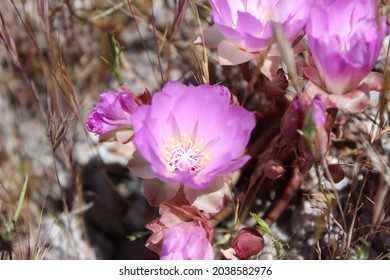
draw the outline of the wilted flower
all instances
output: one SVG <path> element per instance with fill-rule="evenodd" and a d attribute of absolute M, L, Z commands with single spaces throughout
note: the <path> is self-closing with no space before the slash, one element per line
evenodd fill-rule
<path fill-rule="evenodd" d="M 229 259 L 238 259 L 245 260 L 250 258 L 258 254 L 263 250 L 264 246 L 264 239 L 262 235 L 255 228 L 251 228 L 247 227 L 248 228 L 242 228 L 238 233 L 234 239 L 231 244 L 231 248 L 227 250 L 222 251 L 225 257 Z"/>
<path fill-rule="evenodd" d="M 358 0 L 354 1 L 346 0 L 318 0 L 311 11 L 311 16 L 309 17 L 306 29 L 309 47 L 318 73 L 313 69 L 306 70 L 307 77 L 319 87 L 325 90 L 327 93 L 340 95 L 349 93 L 357 88 L 363 79 L 370 73 L 379 54 L 387 29 L 385 17 L 378 17 L 378 7 L 375 0 Z M 335 102 L 342 106 L 341 102 Z M 363 91 L 367 91 L 366 87 Z"/>
<path fill-rule="evenodd" d="M 205 30 L 204 35 L 205 45 L 218 48 L 219 63 L 222 65 L 229 65 L 240 64 L 253 59 L 257 62 L 260 60 L 261 54 L 268 46 L 273 35 L 272 21 L 281 24 L 285 36 L 289 39 L 293 39 L 303 30 L 309 11 L 311 0 L 298 0 L 294 1 L 288 0 L 255 0 L 251 1 L 241 0 L 209 0 L 212 10 L 212 15 L 215 25 Z M 264 62 L 267 68 L 274 67 L 274 72 L 279 67 L 279 57 L 275 56 L 271 56 Z"/>
<path fill-rule="evenodd" d="M 239 106 L 230 105 L 230 92 L 223 86 L 213 85 L 187 86 L 179 82 L 168 82 L 161 91 L 154 94 L 152 100 L 152 104 L 141 106 L 131 114 L 132 121 L 135 134 L 133 140 L 140 154 L 151 166 L 153 172 L 157 178 L 169 183 L 180 183 L 196 189 L 206 188 L 217 176 L 229 173 L 240 168 L 249 160 L 249 156 L 243 154 L 255 122 L 254 114 Z"/>
<path fill-rule="evenodd" d="M 192 221 L 194 222 L 188 222 L 180 223 L 168 229 L 163 230 L 163 234 L 162 249 L 160 255 L 160 259 L 165 260 L 210 260 L 214 259 L 214 255 L 213 248 L 207 237 L 206 230 L 197 224 L 199 223 Z"/>
<path fill-rule="evenodd" d="M 108 91 L 100 94 L 100 100 L 98 104 L 94 106 L 93 110 L 88 116 L 88 120 L 85 125 L 88 130 L 97 134 L 106 134 L 114 131 L 119 128 L 131 128 L 131 123 L 130 112 L 137 108 L 139 105 L 135 100 L 135 96 L 127 92 L 118 92 Z"/>

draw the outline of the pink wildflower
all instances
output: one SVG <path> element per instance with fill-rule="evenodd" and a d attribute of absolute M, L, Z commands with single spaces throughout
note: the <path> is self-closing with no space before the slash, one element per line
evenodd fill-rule
<path fill-rule="evenodd" d="M 305 70 L 305 74 L 310 80 L 306 90 L 312 97 L 319 92 L 324 96 L 327 107 L 336 107 L 353 111 L 361 111 L 367 106 L 368 100 L 367 94 L 369 90 L 379 89 L 381 80 L 378 76 L 370 74 L 379 54 L 387 30 L 386 19 L 378 16 L 378 7 L 375 0 L 358 0 L 354 1 L 346 0 L 318 0 L 313 8 L 307 24 L 306 31 L 310 49 L 316 68 L 309 67 Z M 336 95 L 325 97 L 326 93 Z M 346 95 L 338 98 L 337 95 Z"/>
<path fill-rule="evenodd" d="M 203 236 L 205 233 L 206 239 L 205 241 L 203 237 L 200 240 L 196 241 L 201 243 L 205 252 L 209 252 L 209 244 L 213 241 L 214 235 L 213 227 L 209 220 L 209 216 L 206 216 L 195 207 L 187 205 L 183 205 L 180 207 L 170 204 L 162 203 L 159 209 L 160 216 L 145 226 L 147 229 L 152 231 L 153 233 L 146 242 L 146 247 L 153 251 L 161 256 L 167 256 L 170 252 L 174 254 L 174 248 L 169 248 L 172 241 L 174 238 L 173 233 L 168 230 L 176 227 L 176 225 L 192 223 L 192 226 L 183 225 L 178 227 L 178 232 L 186 232 L 187 234 L 191 234 L 191 232 L 196 232 Z M 164 237 L 168 237 L 165 241 L 165 249 L 163 249 Z M 181 242 L 186 243 L 191 241 L 182 240 Z M 199 226 L 201 230 L 197 229 Z M 180 250 L 184 250 L 182 247 Z"/>
<path fill-rule="evenodd" d="M 131 128 L 131 123 L 130 112 L 137 108 L 139 105 L 135 100 L 135 96 L 127 92 L 118 92 L 109 91 L 101 93 L 99 103 L 95 105 L 92 111 L 88 116 L 88 119 L 85 125 L 88 130 L 97 134 L 106 134 L 112 132 L 117 129 L 122 128 Z"/>
<path fill-rule="evenodd" d="M 152 100 L 152 104 L 141 106 L 131 114 L 131 118 L 135 134 L 133 140 L 141 156 L 151 165 L 151 169 L 157 178 L 169 183 L 179 183 L 195 189 L 202 189 L 210 185 L 217 176 L 227 174 L 240 168 L 249 160 L 249 156 L 243 154 L 255 122 L 254 114 L 239 106 L 230 105 L 231 94 L 225 87 L 216 85 L 187 86 L 179 82 L 168 82 L 161 91 L 154 94 Z"/>
<path fill-rule="evenodd" d="M 160 255 L 160 259 L 165 260 L 210 260 L 214 259 L 214 255 L 213 248 L 207 237 L 206 230 L 197 224 L 199 223 L 192 221 L 194 222 L 188 222 L 180 223 L 168 229 L 163 230 L 163 234 L 162 249 Z"/>
<path fill-rule="evenodd" d="M 231 65 L 240 64 L 253 59 L 256 64 L 260 60 L 262 52 L 266 50 L 273 36 L 272 22 L 281 24 L 284 34 L 288 39 L 293 40 L 304 28 L 309 11 L 311 0 L 297 0 L 293 1 L 289 0 L 254 0 L 250 1 L 244 0 L 209 0 L 212 10 L 212 15 L 215 25 L 205 30 L 203 35 L 206 46 L 217 48 L 219 61 L 220 65 Z M 280 59 L 278 54 L 271 54 L 264 62 L 263 71 L 266 76 L 272 80 L 279 66 Z M 195 43 L 201 43 L 200 38 Z"/>

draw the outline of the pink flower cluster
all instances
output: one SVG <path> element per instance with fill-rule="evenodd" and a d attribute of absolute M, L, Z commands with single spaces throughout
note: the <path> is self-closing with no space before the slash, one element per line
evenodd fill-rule
<path fill-rule="evenodd" d="M 163 228 L 159 227 L 160 237 L 163 237 L 162 246 L 157 251 L 162 259 L 210 259 L 214 256 L 210 238 L 206 238 L 206 229 L 198 223 L 186 221 L 190 218 L 194 220 L 194 211 L 205 219 L 209 214 L 218 211 L 224 203 L 224 189 L 227 185 L 229 174 L 241 168 L 249 159 L 249 155 L 244 155 L 255 121 L 254 114 L 240 106 L 231 104 L 232 95 L 226 87 L 215 85 L 187 86 L 179 82 L 168 82 L 161 91 L 154 93 L 150 104 L 140 104 L 136 102 L 136 96 L 128 92 L 116 92 L 102 93 L 100 101 L 89 115 L 86 127 L 92 132 L 100 134 L 108 133 L 118 129 L 131 128 L 135 134 L 132 138 L 138 152 L 129 163 L 129 169 L 142 178 L 157 178 L 152 181 L 145 180 L 144 191 L 152 205 L 160 205 L 161 212 L 168 208 L 162 204 L 175 199 L 181 208 L 173 206 L 169 209 L 186 212 L 187 218 L 178 223 L 165 223 Z M 161 218 L 147 228 L 154 230 L 168 215 L 163 213 Z M 184 198 L 180 197 L 183 191 Z M 198 209 L 202 210 L 202 215 Z"/>
<path fill-rule="evenodd" d="M 146 243 L 147 247 L 158 254 L 161 259 L 214 259 L 213 243 L 214 233 L 210 218 L 224 207 L 232 173 L 242 168 L 251 158 L 245 152 L 256 123 L 255 114 L 240 106 L 228 88 L 220 85 L 186 85 L 181 82 L 170 81 L 151 96 L 147 90 L 143 95 L 137 95 L 122 87 L 119 92 L 103 92 L 100 96 L 100 101 L 92 110 L 85 125 L 88 130 L 102 136 L 114 134 L 115 138 L 122 143 L 133 141 L 137 150 L 129 161 L 128 169 L 143 180 L 143 192 L 151 205 L 160 207 L 160 216 L 145 226 L 153 233 Z M 365 109 L 368 103 L 370 90 L 379 90 L 382 85 L 382 75 L 371 72 L 380 50 L 387 30 L 385 18 L 378 15 L 378 8 L 374 0 L 209 0 L 214 25 L 206 29 L 194 43 L 217 49 L 218 60 L 221 65 L 234 65 L 253 61 L 260 69 L 268 84 L 276 93 L 276 98 L 283 97 L 286 87 L 278 87 L 278 83 L 282 83 L 288 79 L 283 70 L 280 50 L 275 39 L 275 30 L 280 29 L 293 54 L 299 52 L 309 53 L 308 63 L 297 63 L 296 68 L 301 79 L 307 79 L 303 92 L 298 92 L 281 119 L 280 132 L 288 144 L 297 147 L 297 151 L 306 160 L 299 169 L 305 173 L 314 163 L 326 155 L 330 129 L 329 109 L 335 108 L 351 112 L 357 112 Z M 264 246 L 264 239 L 255 228 L 245 228 L 240 231 L 224 254 L 231 259 L 247 259 L 259 253 Z M 283 164 L 277 161 L 268 161 L 266 168 L 268 178 L 276 180 L 286 172 Z M 306 47 L 301 41 L 306 36 Z M 125 131 L 126 137 L 119 136 Z"/>
<path fill-rule="evenodd" d="M 294 1 L 284 0 L 255 0 L 251 1 L 241 0 L 209 0 L 212 10 L 212 15 L 215 25 L 205 30 L 203 36 L 203 40 L 206 46 L 212 47 L 216 47 L 218 51 L 218 60 L 221 65 L 231 65 L 240 64 L 252 60 L 258 64 L 267 48 L 272 46 L 273 30 L 273 24 L 277 23 L 282 26 L 286 36 L 293 42 L 304 27 L 310 11 L 311 0 L 298 0 Z M 277 51 L 274 47 L 263 63 L 262 71 L 266 76 L 272 80 L 276 75 L 276 71 L 279 66 L 280 58 Z M 199 44 L 203 42 L 200 37 L 196 42 Z"/>

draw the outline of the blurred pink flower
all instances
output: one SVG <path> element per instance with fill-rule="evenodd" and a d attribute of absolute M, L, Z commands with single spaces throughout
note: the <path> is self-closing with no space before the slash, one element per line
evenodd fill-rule
<path fill-rule="evenodd" d="M 257 64 L 260 60 L 261 54 L 268 46 L 273 36 L 272 22 L 281 24 L 284 34 L 288 39 L 293 40 L 304 28 L 309 11 L 311 0 L 254 0 L 250 1 L 244 0 L 209 0 L 212 10 L 212 15 L 215 25 L 205 30 L 203 36 L 204 42 L 206 46 L 218 48 L 218 60 L 221 65 L 231 65 L 240 64 L 253 59 Z M 262 69 L 265 75 L 272 80 L 279 66 L 280 60 L 279 55 L 271 52 L 265 61 Z M 195 43 L 202 43 L 200 37 Z"/>
<path fill-rule="evenodd" d="M 214 236 L 214 229 L 207 216 L 196 208 L 188 205 L 183 205 L 179 207 L 168 203 L 161 203 L 159 210 L 160 216 L 145 226 L 147 229 L 152 231 L 153 233 L 148 239 L 146 243 L 146 247 L 161 256 L 162 254 L 164 240 L 167 230 L 173 228 L 177 225 L 182 224 L 193 223 L 192 228 L 184 226 L 184 229 L 179 227 L 179 232 L 186 231 L 189 233 L 195 228 L 194 232 L 198 232 L 201 236 L 205 235 L 205 238 L 202 237 L 199 242 L 204 243 L 204 251 L 208 253 L 209 247 L 207 243 L 211 246 Z M 165 250 L 162 255 L 166 255 L 171 251 L 173 254 L 173 250 L 169 249 L 169 245 L 173 238 L 173 236 L 168 236 Z M 167 235 L 171 235 L 170 231 L 168 231 Z M 201 228 L 201 230 L 197 229 L 196 228 Z M 185 240 L 181 241 L 185 243 Z"/>
<path fill-rule="evenodd" d="M 327 103 L 342 107 L 346 106 L 350 111 L 356 111 L 364 109 L 368 101 L 366 94 L 371 88 L 367 84 L 377 89 L 380 81 L 376 75 L 368 76 L 377 60 L 387 30 L 386 19 L 378 16 L 378 6 L 375 0 L 318 0 L 313 7 L 306 28 L 308 42 L 314 62 L 316 68 L 308 67 L 305 71 L 306 75 L 315 86 L 308 85 L 313 95 L 319 92 L 315 87 L 319 88 L 329 94 L 340 95 L 350 94 L 351 99 L 355 99 L 355 106 L 345 105 L 346 97 L 339 101 L 334 97 Z M 366 84 L 362 87 L 362 81 L 366 77 Z M 356 101 L 357 97 L 361 101 Z"/>
<path fill-rule="evenodd" d="M 249 159 L 249 155 L 243 155 L 255 122 L 254 114 L 239 106 L 230 105 L 231 94 L 225 87 L 216 85 L 187 86 L 179 82 L 168 82 L 161 91 L 154 94 L 151 105 L 141 106 L 131 114 L 131 118 L 135 134 L 133 140 L 140 154 L 150 165 L 151 170 L 157 178 L 168 183 L 179 183 L 195 189 L 203 189 L 210 185 L 217 176 L 226 174 L 241 168 Z"/>
<path fill-rule="evenodd" d="M 197 224 L 199 223 L 192 221 L 194 222 L 188 222 L 180 223 L 168 229 L 163 230 L 163 234 L 162 249 L 160 255 L 160 260 L 210 260 L 214 259 L 214 255 L 213 248 L 207 237 L 206 230 Z"/>

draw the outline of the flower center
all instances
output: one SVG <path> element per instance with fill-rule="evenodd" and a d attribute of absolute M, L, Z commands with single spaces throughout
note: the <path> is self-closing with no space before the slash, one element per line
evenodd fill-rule
<path fill-rule="evenodd" d="M 347 45 L 349 45 L 346 39 L 343 43 L 342 41 L 341 50 L 341 52 L 345 54 L 349 51 L 349 46 Z"/>
<path fill-rule="evenodd" d="M 264 27 L 272 18 L 270 11 L 263 7 L 259 6 L 257 7 L 245 7 L 243 11 L 241 12 L 245 12 L 250 14 L 259 20 Z M 235 18 L 233 17 L 232 21 L 232 25 L 234 29 L 237 27 L 237 17 Z M 262 37 L 258 35 L 259 38 Z"/>
<path fill-rule="evenodd" d="M 166 155 L 168 170 L 173 171 L 178 171 L 185 172 L 189 174 L 193 174 L 202 168 L 208 160 L 210 158 L 206 154 L 202 153 L 197 149 L 193 146 L 192 142 L 187 140 L 185 144 L 178 142 L 174 144 L 166 145 Z"/>

